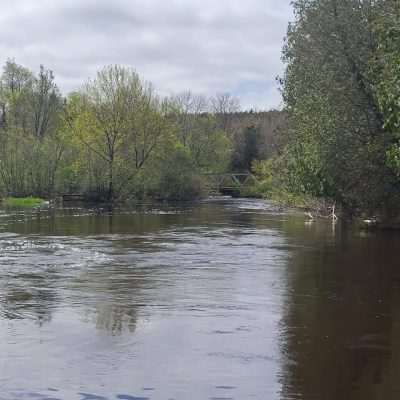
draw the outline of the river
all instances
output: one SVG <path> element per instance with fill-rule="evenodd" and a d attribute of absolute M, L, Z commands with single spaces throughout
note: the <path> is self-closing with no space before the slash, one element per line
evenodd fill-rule
<path fill-rule="evenodd" d="M 163 400 L 176 399 L 345 400 L 400 399 L 400 289 L 399 234 L 392 232 L 367 232 L 327 221 L 308 222 L 301 214 L 283 212 L 260 200 L 215 198 L 195 204 L 182 206 L 151 206 L 108 212 L 78 207 L 37 209 L 28 211 L 0 210 L 0 400 Z"/>

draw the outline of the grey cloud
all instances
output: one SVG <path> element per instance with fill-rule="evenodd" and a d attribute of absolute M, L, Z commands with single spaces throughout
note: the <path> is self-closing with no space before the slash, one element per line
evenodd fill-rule
<path fill-rule="evenodd" d="M 213 0 L 56 0 L 21 0 L 3 6 L 0 21 L 0 62 L 10 57 L 36 71 L 41 63 L 54 70 L 59 85 L 64 92 L 76 89 L 104 65 L 119 63 L 134 67 L 146 80 L 150 80 L 161 93 L 166 94 L 187 89 L 210 95 L 218 91 L 230 91 L 241 97 L 244 106 L 261 108 L 279 106 L 280 98 L 274 81 L 276 75 L 282 72 L 280 50 L 288 21 L 291 17 L 289 0 Z"/>

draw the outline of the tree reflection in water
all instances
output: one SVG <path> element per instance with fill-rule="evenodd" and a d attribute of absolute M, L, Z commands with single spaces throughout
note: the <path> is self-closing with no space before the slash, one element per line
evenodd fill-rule
<path fill-rule="evenodd" d="M 282 385 L 282 399 L 344 399 L 359 400 L 398 399 L 400 392 L 400 357 L 398 344 L 400 316 L 400 269 L 395 249 L 400 245 L 399 236 L 391 234 L 356 234 L 347 230 L 339 230 L 329 241 L 319 227 L 314 227 L 299 240 L 299 235 L 293 240 L 302 246 L 295 252 L 287 269 L 288 288 L 284 315 L 281 325 L 281 346 L 283 358 Z"/>

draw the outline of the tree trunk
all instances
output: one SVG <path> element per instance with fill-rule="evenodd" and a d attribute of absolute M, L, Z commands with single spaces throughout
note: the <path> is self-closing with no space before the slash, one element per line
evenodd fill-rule
<path fill-rule="evenodd" d="M 112 158 L 109 162 L 109 164 L 108 169 L 109 167 L 108 176 L 108 187 L 107 200 L 110 204 L 113 203 L 114 199 L 114 194 L 113 175 L 113 160 Z"/>

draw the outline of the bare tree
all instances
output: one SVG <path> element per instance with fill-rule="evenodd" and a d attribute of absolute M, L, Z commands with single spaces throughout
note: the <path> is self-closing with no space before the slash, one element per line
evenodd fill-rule
<path fill-rule="evenodd" d="M 209 105 L 206 98 L 201 95 L 195 95 L 190 91 L 186 91 L 172 98 L 172 102 L 175 106 L 176 110 L 176 117 L 179 128 L 179 139 L 185 147 L 189 146 L 190 138 L 196 128 L 196 121 L 199 116 L 206 113 L 209 109 Z"/>
<path fill-rule="evenodd" d="M 39 74 L 37 78 L 35 78 L 32 88 L 32 93 L 31 97 L 33 126 L 34 132 L 37 137 L 42 138 L 48 133 L 56 127 L 59 113 L 62 107 L 62 97 L 54 81 L 54 76 L 52 71 L 45 69 L 41 64 Z"/>
<path fill-rule="evenodd" d="M 227 131 L 229 127 L 229 122 L 233 115 L 241 110 L 240 102 L 238 98 L 233 96 L 229 93 L 219 93 L 210 99 L 211 111 L 216 115 L 219 125 L 222 130 Z"/>

